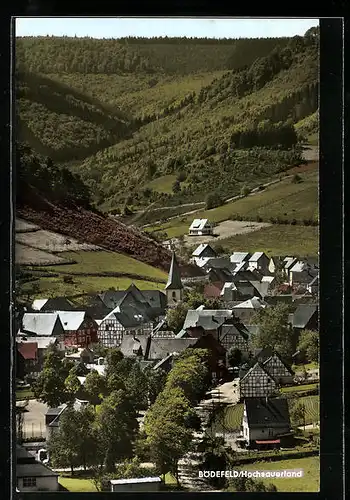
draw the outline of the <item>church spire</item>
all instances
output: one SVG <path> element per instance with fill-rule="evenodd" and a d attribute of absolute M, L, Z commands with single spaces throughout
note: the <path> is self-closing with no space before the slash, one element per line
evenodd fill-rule
<path fill-rule="evenodd" d="M 168 279 L 168 281 L 165 288 L 167 290 L 182 290 L 183 288 L 183 284 L 182 286 L 180 271 L 178 263 L 175 254 L 174 250 L 172 253 L 172 258 Z"/>

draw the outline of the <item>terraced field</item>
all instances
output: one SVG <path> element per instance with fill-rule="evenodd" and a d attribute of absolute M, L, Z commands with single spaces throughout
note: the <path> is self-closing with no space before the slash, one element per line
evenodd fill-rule
<path fill-rule="evenodd" d="M 313 396 L 307 396 L 298 398 L 297 402 L 304 404 L 306 409 L 305 416 L 305 425 L 309 425 L 319 421 L 321 419 L 320 418 L 319 396 L 315 395 Z"/>
<path fill-rule="evenodd" d="M 46 270 L 51 270 L 56 273 L 69 274 L 71 273 L 98 274 L 102 275 L 109 272 L 138 275 L 143 278 L 151 278 L 166 282 L 167 274 L 160 270 L 126 255 L 113 252 L 101 251 L 88 252 L 84 251 L 78 252 L 67 252 L 59 254 L 67 260 L 74 261 L 75 263 L 62 266 L 51 266 Z"/>

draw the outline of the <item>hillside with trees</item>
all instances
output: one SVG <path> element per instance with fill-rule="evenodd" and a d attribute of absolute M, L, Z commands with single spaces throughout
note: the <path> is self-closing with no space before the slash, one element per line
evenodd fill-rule
<path fill-rule="evenodd" d="M 91 191 L 93 202 L 103 211 L 124 211 L 129 207 L 173 205 L 204 200 L 212 190 L 214 175 L 217 190 L 223 198 L 239 194 L 245 185 L 252 187 L 302 162 L 300 140 L 318 129 L 318 31 L 311 28 L 302 38 L 221 40 L 199 39 L 127 39 L 97 40 L 89 38 L 61 38 L 53 37 L 21 38 L 17 40 L 17 66 L 22 73 L 45 82 L 33 87 L 45 88 L 36 94 L 29 84 L 20 83 L 19 104 L 20 133 L 38 151 L 38 141 L 50 150 L 51 157 L 79 175 Z M 162 179 L 173 178 L 171 190 L 162 190 Z M 161 186 L 157 190 L 152 188 L 155 181 Z"/>

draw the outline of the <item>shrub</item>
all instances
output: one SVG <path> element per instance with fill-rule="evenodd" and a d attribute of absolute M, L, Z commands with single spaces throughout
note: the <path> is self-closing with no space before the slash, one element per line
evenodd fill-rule
<path fill-rule="evenodd" d="M 251 191 L 251 189 L 245 185 L 241 188 L 241 195 L 245 197 L 249 195 Z"/>
<path fill-rule="evenodd" d="M 206 198 L 206 209 L 211 209 L 222 205 L 223 204 L 223 200 L 220 194 L 216 192 L 212 192 L 214 193 L 209 193 Z"/>
<path fill-rule="evenodd" d="M 63 282 L 65 283 L 72 284 L 74 283 L 73 278 L 74 277 L 65 275 L 64 277 L 63 275 Z"/>
<path fill-rule="evenodd" d="M 295 174 L 293 177 L 291 182 L 294 183 L 298 183 L 302 182 L 302 178 L 299 176 L 301 175 Z"/>
<path fill-rule="evenodd" d="M 263 220 L 258 214 L 256 217 L 256 221 L 260 223 L 261 222 L 263 222 Z"/>
<path fill-rule="evenodd" d="M 296 219 L 292 219 L 290 223 L 292 225 L 296 225 L 297 222 Z"/>

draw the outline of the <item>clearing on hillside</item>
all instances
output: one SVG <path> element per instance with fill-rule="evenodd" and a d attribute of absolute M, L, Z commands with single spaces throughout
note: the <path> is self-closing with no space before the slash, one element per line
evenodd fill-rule
<path fill-rule="evenodd" d="M 51 253 L 47 252 L 18 243 L 16 243 L 15 252 L 15 258 L 16 264 L 27 266 L 44 266 L 69 263 L 70 261 L 64 258 L 62 258 Z"/>

